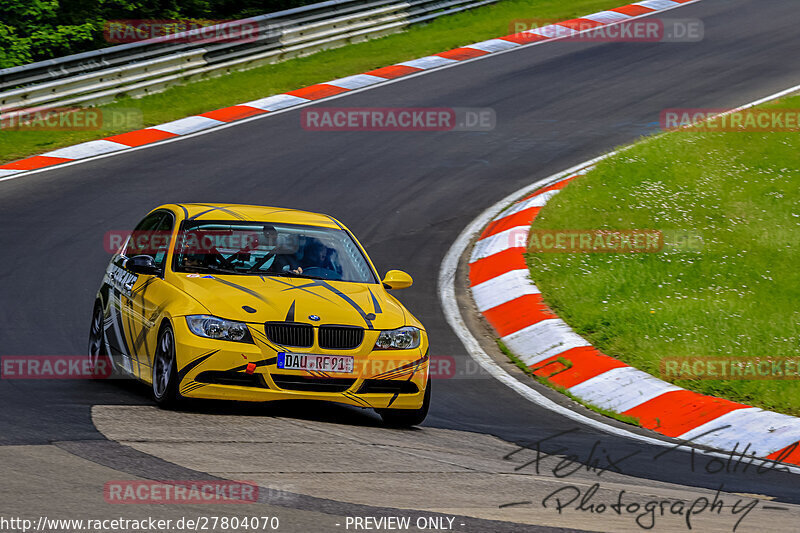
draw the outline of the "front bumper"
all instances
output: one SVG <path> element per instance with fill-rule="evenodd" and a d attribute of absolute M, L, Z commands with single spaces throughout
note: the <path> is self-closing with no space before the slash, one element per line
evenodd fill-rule
<path fill-rule="evenodd" d="M 281 349 L 268 341 L 256 324 L 250 327 L 255 344 L 230 342 L 199 337 L 190 332 L 182 316 L 173 323 L 177 344 L 177 357 L 180 393 L 183 397 L 257 402 L 294 399 L 322 400 L 368 408 L 418 409 L 422 406 L 428 379 L 427 337 L 423 331 L 420 347 L 409 350 L 372 350 L 378 335 L 377 331 L 366 331 L 362 345 L 358 349 L 337 351 L 320 349 L 316 345 L 310 348 L 289 348 L 290 352 L 351 356 L 355 359 L 353 372 L 330 374 L 277 368 L 277 354 Z"/>

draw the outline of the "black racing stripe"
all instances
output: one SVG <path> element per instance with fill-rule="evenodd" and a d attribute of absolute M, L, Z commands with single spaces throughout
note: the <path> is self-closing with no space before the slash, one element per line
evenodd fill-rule
<path fill-rule="evenodd" d="M 296 302 L 294 299 L 287 313 L 285 320 L 287 322 L 294 322 L 295 320 L 295 306 Z"/>
<path fill-rule="evenodd" d="M 374 311 L 375 314 L 381 314 L 382 310 L 380 305 L 377 299 L 370 289 L 368 289 L 370 293 L 372 299 Z"/>
<path fill-rule="evenodd" d="M 272 305 L 268 300 L 258 293 L 246 287 L 224 280 L 220 279 L 215 276 L 212 278 L 213 280 L 231 287 L 235 288 L 252 296 L 270 305 Z"/>
<path fill-rule="evenodd" d="M 191 382 L 190 383 L 181 388 L 180 392 L 183 394 L 187 394 L 196 390 L 206 385 L 206 384 L 203 383 Z"/>
<path fill-rule="evenodd" d="M 348 296 L 329 284 L 323 280 L 315 280 L 317 285 L 324 287 L 338 296 L 352 307 L 359 312 L 366 324 L 369 329 L 372 329 L 372 321 L 368 317 L 367 313 L 357 304 Z"/>
<path fill-rule="evenodd" d="M 219 206 L 211 206 L 208 204 L 196 204 L 199 205 L 203 205 L 211 208 L 198 214 L 191 217 L 190 220 L 194 220 L 205 214 L 215 211 L 221 211 L 225 213 L 229 214 L 241 220 L 248 220 L 246 216 L 241 215 L 241 214 L 227 208 Z"/>
<path fill-rule="evenodd" d="M 143 283 L 140 287 L 136 289 L 131 291 L 131 297 L 135 296 L 136 295 L 140 292 L 142 292 L 142 296 L 144 296 L 144 293 L 149 286 L 159 278 L 153 277 L 151 277 Z"/>
<path fill-rule="evenodd" d="M 373 376 L 369 379 L 384 380 L 394 380 L 405 376 L 416 372 L 416 368 L 410 368 L 412 369 L 407 369 L 396 372 L 392 371 L 382 374 L 378 376 Z"/>
<path fill-rule="evenodd" d="M 214 350 L 198 357 L 183 367 L 178 373 L 178 383 L 180 383 L 190 371 L 205 361 L 210 357 L 220 351 L 218 350 Z"/>
<path fill-rule="evenodd" d="M 406 381 L 409 382 L 412 380 L 422 362 L 428 357 L 427 352 L 426 355 L 421 361 L 419 366 L 418 364 L 411 373 Z M 397 391 L 390 400 L 387 406 L 388 407 L 390 407 L 396 400 L 399 396 L 399 391 Z"/>
<path fill-rule="evenodd" d="M 315 292 L 306 289 L 306 287 L 315 286 L 317 285 L 313 283 L 298 286 L 275 277 L 267 276 L 270 279 L 275 282 L 280 283 L 288 287 L 282 291 L 297 290 L 302 290 L 302 291 L 323 299 L 323 300 L 331 302 L 331 300 Z M 264 276 L 260 276 L 265 282 L 266 280 Z"/>
<path fill-rule="evenodd" d="M 133 362 L 133 354 L 129 343 L 127 337 L 123 319 L 123 310 L 120 308 L 116 310 L 118 328 L 120 333 L 119 338 L 122 342 L 120 347 L 125 355 Z M 121 292 L 114 290 L 117 294 L 117 300 L 122 308 L 123 305 Z M 131 365 L 131 370 L 133 373 L 133 364 Z"/>
<path fill-rule="evenodd" d="M 399 396 L 399 392 L 396 392 L 392 397 L 387 405 L 387 407 L 391 407 L 391 406 L 396 400 Z"/>
<path fill-rule="evenodd" d="M 366 406 L 371 408 L 372 406 L 368 401 L 362 398 L 351 392 L 347 391 L 346 390 L 343 394 L 347 397 L 352 399 Z"/>
<path fill-rule="evenodd" d="M 420 359 L 410 363 L 401 366 L 383 373 L 377 375 L 372 378 L 375 379 L 380 379 L 384 376 L 392 374 L 402 370 L 409 369 L 420 366 L 422 364 L 427 361 L 429 356 L 427 354 Z"/>
<path fill-rule="evenodd" d="M 249 324 L 248 326 L 254 341 L 260 342 L 272 350 L 277 352 L 286 351 L 286 347 L 278 344 L 274 343 L 267 338 L 265 333 L 258 329 L 253 324 Z"/>

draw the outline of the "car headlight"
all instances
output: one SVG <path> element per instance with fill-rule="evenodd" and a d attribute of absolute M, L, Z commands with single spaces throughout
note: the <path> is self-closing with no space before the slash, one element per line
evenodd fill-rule
<path fill-rule="evenodd" d="M 421 335 L 420 329 L 413 327 L 403 327 L 398 329 L 381 331 L 375 345 L 375 349 L 411 349 L 419 347 Z"/>
<path fill-rule="evenodd" d="M 190 330 L 196 335 L 207 338 L 240 342 L 253 343 L 252 338 L 245 323 L 230 321 L 211 316 L 202 315 L 186 316 L 187 323 Z"/>

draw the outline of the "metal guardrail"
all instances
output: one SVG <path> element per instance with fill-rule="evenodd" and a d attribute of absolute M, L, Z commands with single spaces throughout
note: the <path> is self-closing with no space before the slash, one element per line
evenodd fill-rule
<path fill-rule="evenodd" d="M 256 37 L 238 42 L 198 43 L 190 42 L 195 30 L 172 36 L 168 39 L 151 39 L 6 69 L 0 70 L 0 118 L 20 109 L 45 109 L 58 106 L 88 106 L 106 103 L 122 96 L 140 96 L 162 91 L 171 86 L 197 79 L 255 67 L 313 53 L 322 50 L 402 31 L 407 26 L 461 11 L 493 3 L 499 0 L 409 0 L 401 2 L 394 0 L 331 0 L 324 2 L 268 14 L 238 22 L 258 25 Z"/>

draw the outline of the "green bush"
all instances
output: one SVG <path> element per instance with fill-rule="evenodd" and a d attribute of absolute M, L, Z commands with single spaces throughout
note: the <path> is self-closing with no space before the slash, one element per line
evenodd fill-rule
<path fill-rule="evenodd" d="M 24 64 L 97 49 L 116 44 L 105 42 L 103 35 L 106 20 L 134 19 L 238 19 L 310 4 L 312 0 L 175 0 L 0 0 L 0 68 L 7 68 Z"/>

